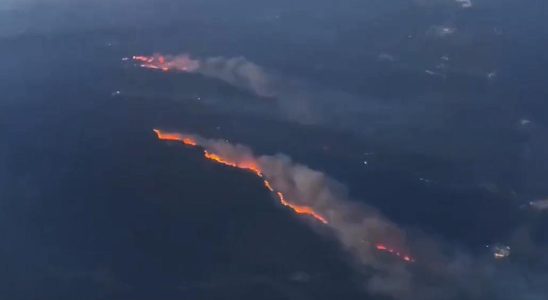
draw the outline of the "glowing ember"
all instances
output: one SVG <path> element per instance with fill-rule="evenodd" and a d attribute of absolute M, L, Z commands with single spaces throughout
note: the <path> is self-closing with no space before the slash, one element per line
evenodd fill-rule
<path fill-rule="evenodd" d="M 387 250 L 387 247 L 383 245 L 379 244 L 377 245 L 376 246 L 377 249 L 382 251 Z"/>
<path fill-rule="evenodd" d="M 264 186 L 276 197 L 280 204 L 290 209 L 297 214 L 309 216 L 324 224 L 329 224 L 328 220 L 309 206 L 303 206 L 292 203 L 288 201 L 283 193 L 274 189 L 269 180 L 266 179 L 258 163 L 252 160 L 240 162 L 231 160 L 218 154 L 204 150 L 203 153 L 205 158 L 220 164 L 249 171 L 256 175 L 263 180 Z M 158 139 L 168 141 L 176 141 L 181 142 L 186 145 L 194 147 L 199 146 L 197 140 L 193 137 L 175 133 L 168 133 L 157 129 L 153 129 Z M 383 244 L 375 244 L 375 247 L 378 251 L 387 252 L 407 262 L 414 262 L 413 258 Z M 133 57 L 134 60 L 146 60 L 146 57 Z"/>
<path fill-rule="evenodd" d="M 414 262 L 414 259 L 408 255 L 403 254 L 396 250 L 392 248 L 390 248 L 383 244 L 377 244 L 376 243 L 375 248 L 380 251 L 387 252 L 396 256 L 402 259 L 407 262 Z"/>
<path fill-rule="evenodd" d="M 204 155 L 206 158 L 219 163 L 222 164 L 233 167 L 237 168 L 238 167 L 237 164 L 230 162 L 225 160 L 219 156 L 215 154 L 211 153 L 206 150 L 205 152 L 204 150 Z"/>
<path fill-rule="evenodd" d="M 264 183 L 265 186 L 269 191 L 274 192 L 274 190 L 270 184 L 269 181 L 268 182 L 265 178 Z"/>
<path fill-rule="evenodd" d="M 292 210 L 298 214 L 307 215 L 311 216 L 324 224 L 328 224 L 328 221 L 322 216 L 315 212 L 312 208 L 305 206 L 300 206 L 290 203 L 285 199 L 284 195 L 280 192 L 276 192 L 277 195 L 281 204 L 292 209 Z"/>

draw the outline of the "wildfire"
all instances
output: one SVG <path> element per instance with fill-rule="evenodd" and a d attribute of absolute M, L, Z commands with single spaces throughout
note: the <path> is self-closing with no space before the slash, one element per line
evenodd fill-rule
<path fill-rule="evenodd" d="M 263 177 L 262 173 L 259 168 L 255 163 L 251 162 L 242 162 L 240 163 L 232 162 L 216 154 L 208 152 L 207 150 L 204 150 L 204 154 L 205 158 L 209 159 L 218 163 L 233 167 L 250 171 L 258 176 L 262 178 Z"/>
<path fill-rule="evenodd" d="M 284 206 L 289 208 L 299 215 L 307 215 L 312 217 L 324 224 L 328 223 L 325 217 L 322 216 L 311 208 L 306 206 L 301 206 L 291 203 L 285 199 L 284 194 L 278 191 L 275 191 L 268 180 L 264 178 L 264 176 L 258 165 L 254 161 L 234 162 L 215 153 L 205 150 L 204 151 L 204 157 L 212 161 L 228 166 L 249 171 L 253 173 L 262 179 L 266 188 L 270 191 L 274 192 L 280 203 Z M 153 129 L 158 139 L 168 141 L 177 141 L 189 146 L 198 146 L 196 140 L 191 137 L 184 136 L 176 133 L 168 133 L 157 129 Z"/>
<path fill-rule="evenodd" d="M 308 215 L 311 216 L 317 220 L 324 224 L 328 224 L 328 222 L 324 217 L 317 213 L 311 208 L 306 206 L 301 206 L 293 204 L 287 201 L 284 196 L 281 192 L 275 192 L 278 197 L 281 204 L 287 207 L 288 207 L 298 214 Z"/>
<path fill-rule="evenodd" d="M 130 57 L 134 62 L 138 63 L 140 67 L 149 69 L 153 69 L 160 70 L 165 72 L 175 70 L 186 72 L 191 72 L 196 70 L 199 66 L 199 60 L 194 60 L 189 57 L 185 55 L 179 56 L 165 56 L 158 54 L 151 56 L 143 56 L 139 55 Z"/>
<path fill-rule="evenodd" d="M 149 63 L 153 61 L 154 59 L 152 57 L 142 56 L 133 56 L 132 59 L 136 61 L 147 63 Z"/>
<path fill-rule="evenodd" d="M 184 143 L 185 145 L 192 146 L 197 146 L 197 143 L 193 138 L 189 137 L 183 137 L 182 135 L 174 133 L 166 133 L 156 129 L 152 129 L 156 134 L 158 139 L 168 141 L 178 141 Z"/>
<path fill-rule="evenodd" d="M 265 186 L 269 191 L 274 192 L 278 199 L 280 203 L 284 206 L 289 208 L 298 214 L 302 215 L 306 215 L 310 216 L 324 224 L 327 224 L 328 222 L 325 217 L 322 216 L 311 208 L 306 206 L 301 206 L 291 203 L 285 199 L 284 194 L 278 191 L 275 191 L 268 180 L 264 179 L 264 176 L 259 168 L 256 163 L 250 162 L 244 162 L 240 163 L 232 162 L 216 154 L 204 150 L 204 155 L 206 158 L 216 162 L 222 164 L 236 168 L 247 170 L 255 174 L 259 177 L 262 178 Z"/>
<path fill-rule="evenodd" d="M 283 193 L 274 189 L 269 180 L 265 178 L 259 165 L 255 162 L 251 160 L 242 162 L 232 161 L 230 159 L 204 149 L 203 154 L 205 158 L 220 164 L 249 171 L 263 180 L 264 185 L 277 199 L 280 204 L 290 209 L 297 214 L 311 217 L 323 224 L 329 224 L 328 220 L 309 206 L 301 206 L 288 201 Z M 176 133 L 168 133 L 157 129 L 153 129 L 158 139 L 166 141 L 176 141 L 192 147 L 200 146 L 195 138 L 190 136 L 186 136 Z M 375 248 L 379 251 L 387 252 L 398 257 L 407 262 L 414 262 L 413 258 L 383 244 L 376 244 Z M 138 60 L 147 58 L 141 56 Z"/>
<path fill-rule="evenodd" d="M 165 59 L 163 59 L 160 55 L 160 59 L 156 59 L 155 57 L 139 56 L 133 56 L 132 59 L 136 62 L 138 62 L 140 67 L 145 68 L 152 69 L 156 69 L 164 71 L 164 72 L 169 71 L 169 67 L 165 65 Z"/>

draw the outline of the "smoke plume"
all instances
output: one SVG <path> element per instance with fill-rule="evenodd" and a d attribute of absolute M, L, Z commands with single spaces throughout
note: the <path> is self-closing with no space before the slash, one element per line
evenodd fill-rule
<path fill-rule="evenodd" d="M 269 78 L 262 68 L 242 57 L 227 58 L 221 57 L 214 57 L 203 59 L 193 59 L 188 54 L 176 55 L 167 55 L 155 54 L 152 56 L 133 56 L 132 59 L 138 62 L 141 67 L 166 71 L 176 71 L 202 74 L 207 77 L 218 79 L 236 87 L 247 90 L 259 96 L 266 97 L 272 97 L 273 95 L 270 85 L 271 84 Z"/>
<path fill-rule="evenodd" d="M 450 299 L 514 299 L 512 295 L 520 295 L 521 299 L 541 299 L 543 293 L 535 291 L 532 287 L 540 288 L 546 294 L 546 288 L 532 283 L 512 266 L 496 267 L 490 261 L 479 259 L 447 247 L 424 235 L 416 234 L 410 239 L 405 232 L 373 208 L 351 200 L 343 186 L 323 173 L 294 162 L 287 156 L 281 154 L 256 156 L 250 148 L 238 144 L 234 145 L 225 140 L 206 139 L 196 135 L 169 133 L 158 130 L 154 130 L 159 140 L 178 141 L 190 146 L 203 148 L 205 157 L 218 163 L 252 172 L 262 179 L 266 188 L 271 191 L 277 200 L 297 214 L 326 229 L 356 261 L 357 268 L 367 278 L 366 287 L 370 293 L 387 296 L 397 299 L 423 299 L 427 300 Z M 390 252 L 394 255 L 385 255 L 382 251 Z M 409 251 L 413 252 L 414 258 L 407 254 Z"/>

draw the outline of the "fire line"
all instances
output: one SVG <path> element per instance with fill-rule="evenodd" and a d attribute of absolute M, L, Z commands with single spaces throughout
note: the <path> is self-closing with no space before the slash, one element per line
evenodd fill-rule
<path fill-rule="evenodd" d="M 228 159 L 216 153 L 213 153 L 203 148 L 203 156 L 207 159 L 220 164 L 248 171 L 254 174 L 263 180 L 264 186 L 271 192 L 281 205 L 288 208 L 297 214 L 311 217 L 323 224 L 329 224 L 328 219 L 314 210 L 314 209 L 308 206 L 303 206 L 295 204 L 287 200 L 284 194 L 280 191 L 275 190 L 268 179 L 264 175 L 258 163 L 253 161 L 235 162 Z M 153 129 L 156 135 L 159 140 L 180 142 L 191 147 L 201 147 L 197 139 L 191 136 L 188 136 L 177 133 L 172 133 L 164 132 L 158 129 Z M 396 256 L 406 262 L 412 262 L 416 261 L 412 257 L 392 248 L 380 243 L 375 244 L 375 249 L 381 252 L 386 252 Z"/>
<path fill-rule="evenodd" d="M 207 150 L 203 150 L 203 154 L 206 159 L 228 166 L 249 171 L 253 173 L 262 179 L 266 188 L 273 193 L 282 205 L 289 208 L 298 214 L 310 216 L 324 224 L 328 223 L 327 219 L 316 212 L 311 207 L 297 205 L 287 201 L 283 193 L 279 191 L 275 191 L 268 180 L 264 178 L 264 176 L 257 164 L 253 162 L 248 162 L 238 163 L 230 161 L 223 157 L 215 153 L 213 153 Z M 180 134 L 172 133 L 167 133 L 157 129 L 154 129 L 158 139 L 166 141 L 177 141 L 192 147 L 197 147 L 198 143 L 195 139 Z"/>

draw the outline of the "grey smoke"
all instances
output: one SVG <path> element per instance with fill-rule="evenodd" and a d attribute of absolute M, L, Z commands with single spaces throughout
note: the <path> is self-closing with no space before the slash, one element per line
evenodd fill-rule
<path fill-rule="evenodd" d="M 226 57 L 192 58 L 190 54 L 168 55 L 163 55 L 155 53 L 152 57 L 157 64 L 167 69 L 190 73 L 197 73 L 210 78 L 218 79 L 238 88 L 246 90 L 262 97 L 270 97 L 274 96 L 272 89 L 272 78 L 259 66 L 243 57 L 224 58 Z"/>
<path fill-rule="evenodd" d="M 314 124 L 331 125 L 339 128 L 355 130 L 357 124 L 362 124 L 365 119 L 372 123 L 377 119 L 388 120 L 387 116 L 393 113 L 393 108 L 377 101 L 365 101 L 353 95 L 328 89 L 295 79 L 279 76 L 274 72 L 267 70 L 243 57 L 235 57 L 229 58 L 223 57 L 193 58 L 190 54 L 170 55 L 155 54 L 152 56 L 157 64 L 168 69 L 188 73 L 200 74 L 206 77 L 219 80 L 239 89 L 245 90 L 259 97 L 268 98 L 273 101 L 258 101 L 246 105 L 255 107 L 254 111 L 286 120 L 303 124 Z M 160 62 L 161 57 L 166 62 Z M 360 133 L 364 133 L 362 128 Z"/>
<path fill-rule="evenodd" d="M 406 122 L 425 119 L 416 117 L 426 112 L 416 106 L 387 103 L 381 100 L 368 97 L 360 97 L 350 93 L 335 90 L 288 76 L 282 76 L 273 71 L 266 69 L 243 57 L 236 57 L 228 58 L 224 57 L 194 58 L 188 54 L 179 55 L 164 55 L 165 62 L 161 65 L 169 69 L 182 72 L 200 74 L 206 77 L 222 81 L 232 86 L 252 93 L 257 96 L 269 98 L 273 101 L 257 101 L 253 103 L 246 103 L 247 108 L 253 107 L 255 112 L 292 122 L 328 126 L 364 135 L 375 131 L 380 127 L 406 126 Z M 227 107 L 227 103 L 219 102 L 219 107 Z M 160 53 L 152 56 L 158 61 Z M 431 119 L 429 119 L 430 125 L 434 125 Z M 431 105 L 428 110 L 433 110 Z"/>
<path fill-rule="evenodd" d="M 266 97 L 270 97 L 274 96 L 271 89 L 271 82 L 269 77 L 261 67 L 249 61 L 243 57 L 226 58 L 222 57 L 212 57 L 200 61 L 200 66 L 197 71 L 205 76 L 219 79 L 233 85 L 250 91 L 260 96 Z"/>
<path fill-rule="evenodd" d="M 289 201 L 299 205 L 309 206 L 327 219 L 329 223 L 324 225 L 315 222 L 311 219 L 309 223 L 316 228 L 328 227 L 330 233 L 353 258 L 356 263 L 356 269 L 366 277 L 365 286 L 370 293 L 382 295 L 401 300 L 420 300 L 507 299 L 542 300 L 548 295 L 548 289 L 541 281 L 548 278 L 545 273 L 534 273 L 525 267 L 512 264 L 497 265 L 488 256 L 479 258 L 420 233 L 414 233 L 410 238 L 408 233 L 373 208 L 350 199 L 344 186 L 323 173 L 294 162 L 287 156 L 283 154 L 255 156 L 250 148 L 238 144 L 234 145 L 225 140 L 212 140 L 190 135 L 204 148 L 240 165 L 253 162 L 259 165 L 265 178 L 269 180 L 274 189 L 283 193 Z M 404 252 L 412 252 L 416 259 L 415 263 L 408 264 L 395 257 L 391 257 L 377 251 L 373 247 L 378 241 Z"/>

